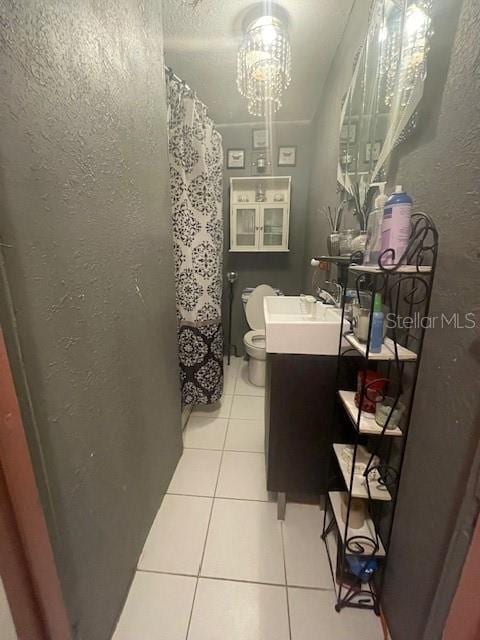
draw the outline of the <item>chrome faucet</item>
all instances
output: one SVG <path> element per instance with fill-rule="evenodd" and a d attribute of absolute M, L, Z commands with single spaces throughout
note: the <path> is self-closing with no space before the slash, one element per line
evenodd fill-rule
<path fill-rule="evenodd" d="M 335 287 L 335 295 L 333 295 L 328 291 L 322 288 L 318 287 L 316 294 L 317 299 L 321 302 L 332 305 L 336 307 L 340 307 L 343 293 L 343 288 L 340 284 L 333 280 L 330 284 Z"/>

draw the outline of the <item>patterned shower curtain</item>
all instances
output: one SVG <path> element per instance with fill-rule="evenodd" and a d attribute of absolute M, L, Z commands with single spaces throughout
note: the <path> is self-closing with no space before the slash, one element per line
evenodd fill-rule
<path fill-rule="evenodd" d="M 178 328 L 178 344 L 182 398 L 183 404 L 210 404 L 220 399 L 223 389 L 223 337 L 221 321 L 223 240 L 222 181 L 223 154 L 221 136 L 208 116 L 206 107 L 187 86 L 169 71 L 167 77 L 170 177 L 176 281 L 176 297 Z"/>

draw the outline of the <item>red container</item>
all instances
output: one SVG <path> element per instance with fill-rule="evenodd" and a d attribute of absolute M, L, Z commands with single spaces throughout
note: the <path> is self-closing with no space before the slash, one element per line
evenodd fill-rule
<path fill-rule="evenodd" d="M 362 370 L 358 372 L 357 379 L 357 390 L 355 396 L 355 403 L 357 407 L 359 407 L 361 394 L 363 385 L 365 387 L 364 392 L 362 406 L 362 411 L 374 414 L 376 407 L 376 402 L 382 399 L 385 394 L 385 388 L 388 381 L 387 379 L 375 371 L 370 370 L 364 371 Z"/>

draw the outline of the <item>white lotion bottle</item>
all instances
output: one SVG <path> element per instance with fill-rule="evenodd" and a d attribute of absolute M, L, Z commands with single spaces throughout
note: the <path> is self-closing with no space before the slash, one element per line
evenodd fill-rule
<path fill-rule="evenodd" d="M 382 225 L 382 236 L 381 253 L 390 250 L 384 255 L 382 255 L 381 260 L 382 265 L 395 265 L 399 264 L 405 251 L 407 248 L 411 230 L 411 219 L 413 200 L 403 189 L 402 185 L 397 185 L 394 193 L 390 196 L 385 204 Z"/>
<path fill-rule="evenodd" d="M 389 197 L 385 193 L 386 182 L 372 183 L 372 186 L 378 186 L 380 193 L 375 199 L 374 204 L 374 209 L 371 213 L 368 219 L 366 248 L 364 258 L 364 265 L 378 265 L 378 259 L 381 253 L 382 241 L 382 228 L 384 211 L 384 207 Z"/>

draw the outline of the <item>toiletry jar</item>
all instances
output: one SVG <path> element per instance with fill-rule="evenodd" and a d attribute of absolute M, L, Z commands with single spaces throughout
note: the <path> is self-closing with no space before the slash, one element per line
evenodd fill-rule
<path fill-rule="evenodd" d="M 389 397 L 385 397 L 383 400 L 377 403 L 375 413 L 375 421 L 382 427 L 384 427 L 395 403 L 395 398 Z M 387 429 L 393 429 L 398 428 L 405 410 L 405 405 L 399 401 L 398 401 L 387 425 Z"/>
<path fill-rule="evenodd" d="M 362 405 L 362 410 L 369 413 L 375 414 L 377 401 L 378 402 L 384 398 L 384 391 L 388 380 L 375 371 L 370 370 L 366 371 L 362 370 L 358 372 L 357 379 L 357 390 L 355 396 L 355 404 L 358 408 L 360 404 L 360 399 L 362 391 L 362 387 L 364 387 L 364 391 Z"/>

